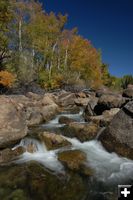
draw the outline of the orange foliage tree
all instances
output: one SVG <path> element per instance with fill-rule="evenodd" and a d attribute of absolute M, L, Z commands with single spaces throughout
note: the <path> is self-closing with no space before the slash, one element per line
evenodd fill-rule
<path fill-rule="evenodd" d="M 4 86 L 5 87 L 11 87 L 15 81 L 15 76 L 11 73 L 7 71 L 0 71 L 0 84 Z"/>

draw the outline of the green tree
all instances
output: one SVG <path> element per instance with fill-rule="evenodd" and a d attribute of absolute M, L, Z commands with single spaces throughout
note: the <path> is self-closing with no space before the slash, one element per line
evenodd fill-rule
<path fill-rule="evenodd" d="M 124 89 L 126 89 L 129 84 L 133 84 L 133 76 L 131 75 L 126 75 L 122 77 L 121 80 L 121 87 Z"/>

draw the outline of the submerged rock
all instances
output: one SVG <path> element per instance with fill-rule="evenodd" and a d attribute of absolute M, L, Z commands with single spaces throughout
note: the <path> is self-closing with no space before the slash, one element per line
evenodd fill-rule
<path fill-rule="evenodd" d="M 124 106 L 124 108 L 119 111 L 114 117 L 109 126 L 100 136 L 99 138 L 106 149 L 110 152 L 115 152 L 121 155 L 122 156 L 132 159 L 133 159 L 133 101 L 130 102 Z"/>
<path fill-rule="evenodd" d="M 17 148 L 13 150 L 8 148 L 0 151 L 0 164 L 3 164 L 11 161 L 15 159 L 19 156 L 25 152 L 25 148 L 21 147 L 17 147 Z"/>
<path fill-rule="evenodd" d="M 38 150 L 36 145 L 34 143 L 30 143 L 32 144 L 29 144 L 25 147 L 27 152 L 32 153 L 38 152 L 36 151 Z"/>
<path fill-rule="evenodd" d="M 75 122 L 73 122 L 68 125 L 69 126 L 64 127 L 63 134 L 64 135 L 68 137 L 75 137 L 81 141 L 82 142 L 90 140 L 95 139 L 99 129 L 98 125 L 94 123 L 88 123 L 90 124 Z"/>
<path fill-rule="evenodd" d="M 93 174 L 91 169 L 85 166 L 86 158 L 86 157 L 85 153 L 84 153 L 79 150 L 68 150 L 70 151 L 65 151 L 58 154 L 58 159 L 71 170 L 80 172 L 86 175 L 91 175 Z"/>
<path fill-rule="evenodd" d="M 36 200 L 63 200 L 61 199 L 68 200 L 80 200 L 86 197 L 87 195 L 88 188 L 87 186 L 80 175 L 73 173 L 68 174 L 68 178 L 60 174 L 59 176 L 52 174 L 45 170 L 46 169 L 39 164 L 35 162 L 31 162 L 26 164 L 15 166 L 13 166 L 9 168 L 5 167 L 0 169 L 0 198 L 4 200 L 6 199 L 10 199 L 29 200 L 29 199 Z"/>
<path fill-rule="evenodd" d="M 61 116 L 59 119 L 59 123 L 64 124 L 68 124 L 66 125 L 70 124 L 70 123 L 75 121 L 75 120 L 65 116 Z"/>
<path fill-rule="evenodd" d="M 39 134 L 39 138 L 40 138 L 42 142 L 43 140 L 48 150 L 50 150 L 57 149 L 62 147 L 71 146 L 71 143 L 66 140 L 65 138 L 60 135 L 58 135 L 54 133 L 45 132 L 41 134 Z"/>
<path fill-rule="evenodd" d="M 26 119 L 23 108 L 23 105 L 20 104 L 15 102 L 15 101 L 8 96 L 1 96 L 0 99 L 0 148 L 5 148 L 10 145 L 15 143 L 27 135 L 27 128 Z"/>
<path fill-rule="evenodd" d="M 80 170 L 81 165 L 83 165 L 86 160 L 86 155 L 82 152 L 79 150 L 68 150 L 70 151 L 65 151 L 58 154 L 58 157 L 59 161 L 60 161 L 66 164 L 68 168 L 72 169 L 73 170 Z"/>

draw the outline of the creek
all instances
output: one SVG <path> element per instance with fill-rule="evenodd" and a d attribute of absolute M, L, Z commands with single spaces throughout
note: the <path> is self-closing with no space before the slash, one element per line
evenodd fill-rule
<path fill-rule="evenodd" d="M 30 153 L 27 151 L 20 156 L 13 164 L 18 165 L 22 165 L 31 161 L 35 161 L 39 163 L 47 170 L 55 176 L 61 175 L 64 176 L 68 173 L 63 165 L 58 159 L 58 153 L 64 150 L 65 151 L 69 149 L 73 150 L 77 149 L 85 153 L 87 158 L 85 165 L 93 169 L 94 173 L 92 177 L 87 177 L 80 175 L 84 183 L 88 189 L 88 192 L 85 191 L 81 196 L 79 200 L 111 200 L 117 199 L 117 185 L 120 184 L 124 185 L 125 184 L 131 184 L 133 180 L 133 161 L 123 157 L 118 156 L 116 153 L 110 153 L 106 151 L 102 145 L 97 139 L 81 143 L 78 139 L 74 138 L 70 138 L 62 136 L 72 144 L 72 146 L 67 148 L 61 148 L 54 150 L 47 150 L 46 145 L 41 141 L 31 136 L 28 136 L 21 140 L 22 141 L 13 148 L 20 146 L 27 148 L 28 145 L 34 145 L 37 151 Z M 37 130 L 50 131 L 56 132 L 60 131 L 61 133 L 65 124 L 60 124 L 58 119 L 62 116 L 65 116 L 81 123 L 85 123 L 82 115 L 84 110 L 80 110 L 79 114 L 74 114 L 63 112 L 55 117 L 54 119 L 45 124 L 39 126 L 35 128 L 37 133 Z M 69 200 L 69 198 L 64 196 L 64 198 L 62 197 L 62 200 Z M 73 197 L 72 200 L 77 200 L 77 197 Z M 52 200 L 56 199 L 54 196 Z M 39 196 L 38 199 L 42 199 Z M 61 199 L 61 198 L 57 198 L 57 199 Z"/>

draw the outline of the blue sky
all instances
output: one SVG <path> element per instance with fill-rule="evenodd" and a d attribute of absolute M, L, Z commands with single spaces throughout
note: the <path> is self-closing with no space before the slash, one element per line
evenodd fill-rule
<path fill-rule="evenodd" d="M 133 74 L 133 0 L 39 0 L 44 4 L 44 9 L 48 12 L 52 11 L 56 13 L 68 14 L 68 22 L 66 27 L 69 28 L 78 27 L 79 34 L 89 39 L 96 48 L 101 49 L 102 53 L 102 58 L 103 62 L 109 64 L 109 68 L 111 75 L 122 76 L 126 74 Z"/>

